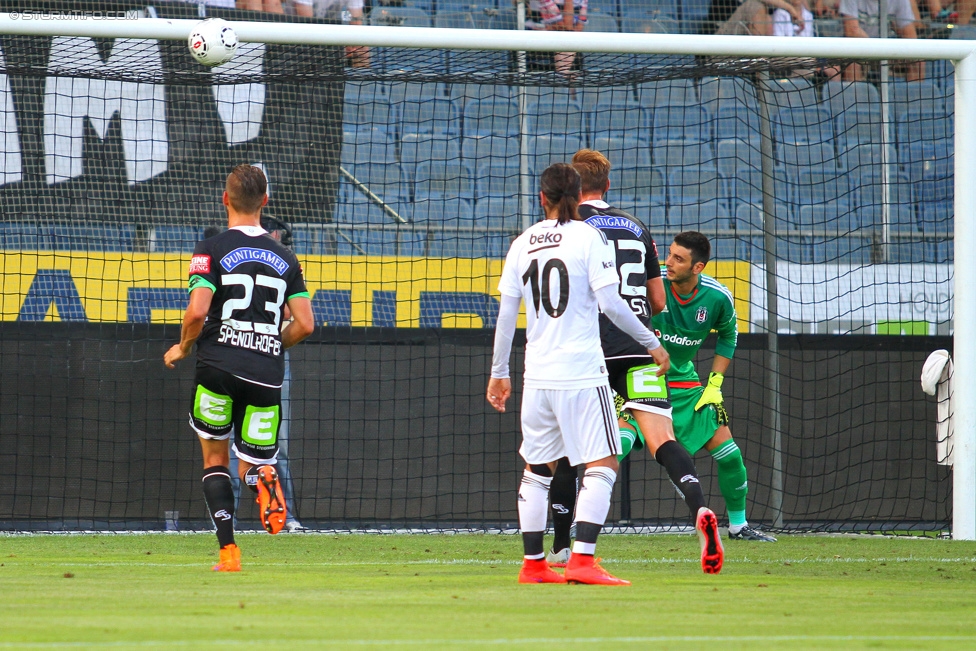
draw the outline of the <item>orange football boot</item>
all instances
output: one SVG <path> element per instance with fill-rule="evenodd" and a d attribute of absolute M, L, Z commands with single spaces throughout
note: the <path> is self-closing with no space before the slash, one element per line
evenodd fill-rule
<path fill-rule="evenodd" d="M 257 500 L 261 522 L 268 533 L 273 535 L 279 532 L 284 528 L 286 520 L 286 504 L 275 466 L 265 465 L 258 468 L 258 480 L 257 484 L 258 494 Z"/>
<path fill-rule="evenodd" d="M 230 544 L 220 549 L 219 562 L 211 570 L 218 572 L 241 572 L 241 549 L 235 544 Z"/>
<path fill-rule="evenodd" d="M 600 560 L 591 555 L 572 553 L 566 567 L 565 578 L 568 583 L 595 585 L 630 586 L 631 582 L 613 576 L 598 564 Z"/>
<path fill-rule="evenodd" d="M 705 507 L 701 507 L 697 515 L 696 527 L 701 547 L 701 562 L 703 572 L 707 574 L 718 574 L 722 569 L 724 557 L 724 550 L 718 528 L 717 518 L 713 511 Z"/>
<path fill-rule="evenodd" d="M 524 559 L 522 568 L 519 574 L 518 582 L 523 584 L 538 583 L 556 583 L 561 584 L 566 582 L 565 577 L 550 569 L 546 560 L 543 558 L 534 560 Z"/>

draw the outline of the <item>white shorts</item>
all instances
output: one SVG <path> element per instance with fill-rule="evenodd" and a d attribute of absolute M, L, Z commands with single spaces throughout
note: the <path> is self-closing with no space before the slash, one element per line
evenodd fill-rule
<path fill-rule="evenodd" d="M 521 419 L 523 441 L 519 452 L 528 464 L 545 464 L 567 456 L 573 466 L 620 454 L 619 431 L 609 384 L 598 387 L 564 390 L 523 388 Z"/>

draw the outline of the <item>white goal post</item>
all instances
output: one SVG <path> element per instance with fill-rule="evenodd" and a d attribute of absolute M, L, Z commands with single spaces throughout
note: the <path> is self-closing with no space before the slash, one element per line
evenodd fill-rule
<path fill-rule="evenodd" d="M 460 50 L 559 51 L 717 56 L 762 59 L 785 57 L 808 57 L 863 60 L 952 60 L 955 70 L 954 246 L 956 251 L 954 267 L 954 304 L 955 414 L 952 535 L 956 540 L 976 540 L 976 289 L 976 256 L 965 254 L 976 250 L 976 141 L 976 40 L 930 40 L 756 37 L 752 36 L 705 36 L 614 33 L 611 38 L 602 33 L 550 32 L 334 25 L 231 22 L 241 41 L 285 44 L 438 48 Z M 95 37 L 185 41 L 197 21 L 142 18 L 136 20 L 82 19 L 24 19 L 16 14 L 0 14 L 0 35 Z"/>

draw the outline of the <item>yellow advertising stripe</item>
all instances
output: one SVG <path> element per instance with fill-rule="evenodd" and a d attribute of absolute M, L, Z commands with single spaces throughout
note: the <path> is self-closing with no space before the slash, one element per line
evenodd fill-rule
<path fill-rule="evenodd" d="M 500 298 L 496 287 L 504 264 L 500 259 L 362 257 L 304 256 L 302 262 L 307 285 L 313 297 L 320 290 L 349 292 L 352 326 L 372 327 L 374 292 L 396 292 L 396 327 L 412 328 L 420 325 L 421 292 L 451 294 L 467 293 Z M 186 289 L 189 254 L 46 252 L 8 252 L 0 254 L 2 276 L 2 320 L 15 321 L 22 312 L 28 293 L 37 280 L 39 271 L 49 274 L 54 270 L 57 279 L 70 281 L 88 321 L 97 322 L 124 322 L 128 320 L 128 297 L 130 287 Z M 709 270 L 716 279 L 727 285 L 734 295 L 741 330 L 745 330 L 749 317 L 749 264 L 745 262 L 718 262 Z M 485 327 L 480 317 L 462 312 L 458 314 L 442 314 L 442 327 Z M 152 310 L 152 321 L 156 323 L 180 323 L 181 310 Z M 61 320 L 52 300 L 44 320 Z"/>

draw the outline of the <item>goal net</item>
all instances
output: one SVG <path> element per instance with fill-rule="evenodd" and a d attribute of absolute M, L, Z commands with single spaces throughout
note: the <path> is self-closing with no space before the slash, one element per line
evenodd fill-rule
<path fill-rule="evenodd" d="M 948 60 L 884 62 L 851 57 L 676 54 L 527 51 L 538 34 L 518 33 L 505 49 L 404 48 L 390 30 L 363 30 L 369 48 L 300 43 L 310 20 L 279 18 L 263 43 L 259 25 L 237 23 L 243 42 L 232 62 L 210 70 L 193 62 L 183 41 L 138 37 L 151 18 L 196 19 L 197 6 L 163 3 L 115 23 L 118 35 L 0 34 L 0 254 L 3 294 L 0 346 L 0 445 L 8 459 L 0 479 L 0 528 L 20 530 L 192 528 L 210 526 L 199 487 L 199 450 L 187 420 L 194 364 L 170 371 L 161 364 L 164 349 L 178 340 L 190 253 L 209 228 L 226 224 L 220 195 L 229 168 L 243 162 L 262 165 L 271 183 L 267 215 L 287 223 L 311 292 L 317 332 L 291 351 L 287 456 L 294 511 L 306 526 L 331 529 L 505 529 L 517 526 L 519 410 L 497 415 L 484 400 L 503 259 L 512 237 L 539 218 L 537 178 L 544 168 L 587 146 L 603 152 L 613 164 L 608 202 L 637 216 L 653 234 L 662 261 L 674 234 L 691 229 L 709 235 L 714 257 L 705 270 L 732 290 L 738 315 L 739 345 L 724 386 L 732 430 L 749 468 L 749 521 L 782 530 L 945 531 L 952 518 L 952 472 L 936 454 L 936 403 L 921 392 L 917 377 L 929 351 L 951 347 L 954 264 L 954 75 Z M 624 527 L 684 527 L 689 520 L 665 473 L 644 451 L 625 464 L 609 521 Z M 365 22 L 378 26 L 513 29 L 517 14 L 506 6 L 456 12 L 376 7 Z M 695 458 L 710 504 L 725 519 L 714 463 L 704 450 Z M 594 14 L 585 31 L 617 32 L 625 22 Z M 268 16 L 207 7 L 207 16 L 264 21 Z M 697 366 L 706 375 L 715 343 L 708 340 Z M 244 499 L 238 517 L 257 527 L 256 514 Z M 924 64 L 924 80 L 906 82 L 905 71 Z M 857 62 L 863 81 L 840 80 Z M 514 386 L 520 388 L 521 358 L 516 352 Z"/>

